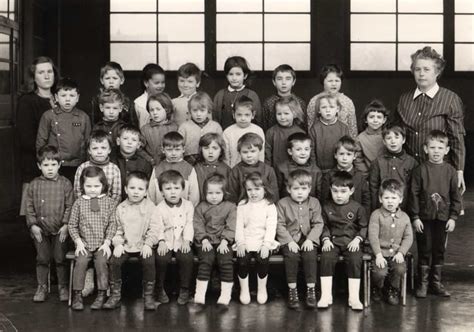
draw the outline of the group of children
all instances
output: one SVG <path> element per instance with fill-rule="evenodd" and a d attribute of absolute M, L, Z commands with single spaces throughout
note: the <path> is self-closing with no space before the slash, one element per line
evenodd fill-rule
<path fill-rule="evenodd" d="M 297 76 L 289 65 L 281 65 L 274 70 L 273 79 L 278 95 L 267 99 L 262 109 L 257 95 L 244 84 L 251 71 L 243 57 L 230 57 L 223 66 L 230 86 L 219 91 L 213 101 L 206 92 L 198 91 L 202 74 L 196 65 L 187 63 L 178 70 L 179 97 L 172 99 L 165 93 L 165 72 L 156 64 L 146 65 L 143 74 L 144 93 L 132 103 L 119 89 L 125 77 L 118 63 L 108 63 L 101 71 L 102 92 L 94 100 L 90 117 L 76 107 L 79 96 L 78 86 L 70 79 L 60 79 L 56 91 L 57 106 L 42 116 L 37 139 L 38 166 L 43 174 L 33 181 L 28 191 L 27 220 L 37 251 L 37 290 L 33 301 L 45 302 L 50 258 L 54 257 L 58 278 L 59 298 L 64 301 L 68 299 L 65 260 L 68 234 L 74 243 L 76 259 L 73 281 L 73 310 L 83 310 L 82 292 L 89 261 L 94 261 L 98 292 L 91 309 L 112 309 L 120 306 L 122 282 L 121 267 L 130 257 L 139 257 L 143 267 L 144 308 L 155 311 L 155 297 L 160 304 L 170 302 L 164 286 L 167 266 L 174 255 L 179 269 L 179 304 L 187 304 L 191 299 L 194 253 L 200 258 L 193 303 L 204 305 L 213 266 L 218 266 L 221 291 L 217 303 L 226 307 L 230 303 L 234 277 L 234 251 L 236 256 L 241 304 L 248 304 L 251 300 L 249 289 L 249 267 L 254 260 L 257 274 L 257 303 L 267 302 L 267 284 L 270 256 L 279 250 L 284 257 L 289 308 L 299 307 L 297 286 L 299 263 L 303 268 L 306 285 L 305 302 L 308 307 L 326 308 L 332 304 L 332 282 L 336 264 L 342 254 L 346 267 L 349 294 L 348 303 L 353 310 L 363 310 L 359 297 L 363 248 L 367 238 L 374 255 L 373 279 L 375 300 L 384 295 L 389 303 L 397 305 L 401 278 L 406 268 L 405 257 L 413 242 L 412 224 L 417 233 L 421 283 L 415 295 L 426 298 L 428 287 L 437 295 L 450 296 L 441 283 L 446 234 L 454 229 L 461 205 L 455 170 L 443 160 L 450 150 L 446 133 L 433 130 L 424 145 L 428 161 L 420 165 L 404 151 L 405 129 L 397 125 L 386 125 L 388 112 L 380 101 L 372 101 L 363 113 L 365 130 L 354 139 L 347 125 L 338 119 L 341 104 L 336 94 L 320 94 L 316 101 L 317 116 L 308 132 L 304 101 L 291 92 Z M 316 299 L 318 251 L 320 255 L 320 300 Z M 106 290 L 110 287 L 110 297 L 106 300 Z"/>

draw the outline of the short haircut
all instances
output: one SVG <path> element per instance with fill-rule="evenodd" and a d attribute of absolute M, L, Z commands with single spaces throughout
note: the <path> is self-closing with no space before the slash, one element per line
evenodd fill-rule
<path fill-rule="evenodd" d="M 379 189 L 379 198 L 380 196 L 381 198 L 385 191 L 390 191 L 388 192 L 394 193 L 398 195 L 402 198 L 403 198 L 404 188 L 404 184 L 396 179 L 386 179 L 382 181 L 382 182 Z"/>
<path fill-rule="evenodd" d="M 99 103 L 100 105 L 104 105 L 106 103 L 115 103 L 117 102 L 123 104 L 124 102 L 124 95 L 120 90 L 116 89 L 104 89 L 99 95 L 99 99 L 98 97 Z"/>
<path fill-rule="evenodd" d="M 203 192 L 205 196 L 207 195 L 208 187 L 209 184 L 217 184 L 222 186 L 222 191 L 223 189 L 224 196 L 223 200 L 227 200 L 230 196 L 230 194 L 228 191 L 228 182 L 224 175 L 220 174 L 222 173 L 213 173 L 209 174 L 204 182 L 203 187 Z M 202 200 L 205 200 L 205 197 L 203 197 Z"/>
<path fill-rule="evenodd" d="M 66 78 L 62 78 L 57 82 L 56 89 L 56 93 L 62 90 L 68 91 L 69 90 L 76 90 L 76 91 L 79 95 L 79 87 L 76 81 L 68 77 L 64 77 Z"/>
<path fill-rule="evenodd" d="M 425 140 L 425 145 L 428 145 L 430 141 L 436 141 L 444 143 L 447 146 L 449 146 L 449 139 L 446 133 L 440 130 L 433 130 L 431 131 L 430 131 Z"/>
<path fill-rule="evenodd" d="M 166 133 L 163 137 L 162 146 L 165 147 L 169 147 L 184 146 L 184 138 L 181 134 L 176 131 Z"/>
<path fill-rule="evenodd" d="M 318 118 L 320 114 L 320 106 L 321 102 L 323 99 L 332 100 L 336 102 L 336 103 L 340 110 L 342 106 L 339 98 L 335 95 L 334 95 L 327 93 L 321 93 L 319 97 L 317 99 L 316 97 L 315 106 L 316 111 Z"/>
<path fill-rule="evenodd" d="M 336 64 L 328 64 L 323 66 L 320 72 L 320 78 L 319 76 L 320 82 L 323 86 L 325 78 L 331 73 L 335 73 L 341 80 L 341 82 L 344 78 L 344 75 L 342 69 Z"/>
<path fill-rule="evenodd" d="M 120 137 L 123 133 L 127 132 L 138 136 L 140 139 L 140 140 L 142 139 L 140 130 L 136 127 L 132 125 L 128 124 L 123 124 L 125 125 L 121 126 L 118 132 L 118 137 Z"/>
<path fill-rule="evenodd" d="M 192 63 L 186 63 L 182 65 L 178 68 L 177 74 L 177 78 L 181 77 L 186 78 L 193 76 L 194 76 L 198 84 L 201 80 L 201 72 L 199 68 L 196 64 Z"/>
<path fill-rule="evenodd" d="M 276 78 L 276 76 L 278 73 L 289 72 L 292 76 L 295 81 L 296 77 L 296 73 L 294 69 L 290 65 L 286 64 L 281 64 L 274 69 L 272 75 L 272 80 L 274 81 Z"/>
<path fill-rule="evenodd" d="M 310 146 L 312 146 L 312 140 L 311 138 L 308 134 L 299 132 L 297 133 L 295 133 L 289 136 L 287 140 L 287 147 L 288 149 L 292 149 L 295 143 L 298 142 L 303 142 L 308 141 L 310 142 Z"/>
<path fill-rule="evenodd" d="M 150 112 L 150 110 L 149 105 L 150 101 L 155 101 L 159 102 L 161 106 L 165 109 L 166 113 L 166 116 L 167 120 L 170 120 L 174 110 L 173 104 L 171 99 L 167 93 L 159 93 L 155 94 L 149 95 L 147 100 L 146 107 L 147 111 Z"/>
<path fill-rule="evenodd" d="M 251 74 L 251 70 L 250 69 L 246 59 L 244 57 L 238 56 L 232 56 L 228 58 L 227 58 L 224 64 L 224 71 L 226 75 L 229 73 L 232 68 L 237 67 L 241 68 L 245 76 L 246 75 L 247 75 L 247 79 L 250 74 Z"/>
<path fill-rule="evenodd" d="M 294 124 L 301 126 L 304 124 L 305 120 L 305 115 L 303 110 L 302 109 L 300 104 L 294 96 L 290 95 L 291 96 L 287 96 L 278 98 L 275 104 L 275 115 L 276 113 L 276 107 L 279 106 L 288 106 L 291 111 L 293 114 L 294 120 Z"/>
<path fill-rule="evenodd" d="M 425 46 L 424 48 L 418 50 L 414 53 L 411 56 L 411 60 L 412 62 L 410 68 L 412 73 L 414 72 L 416 61 L 419 59 L 424 59 L 433 60 L 437 68 L 439 73 L 438 77 L 441 75 L 445 67 L 446 63 L 445 59 L 434 49 L 429 46 Z"/>
<path fill-rule="evenodd" d="M 245 95 L 241 95 L 235 102 L 233 108 L 234 115 L 238 107 L 245 107 L 251 110 L 252 113 L 255 113 L 253 100 L 249 97 Z"/>
<path fill-rule="evenodd" d="M 406 131 L 404 127 L 399 125 L 393 124 L 386 126 L 382 131 L 382 136 L 384 140 L 386 136 L 391 133 L 395 133 L 400 135 L 404 137 L 405 139 L 406 135 Z"/>
<path fill-rule="evenodd" d="M 106 176 L 104 172 L 101 167 L 95 166 L 89 166 L 85 168 L 84 168 L 80 176 L 80 188 L 82 193 L 85 194 L 84 188 L 85 178 L 99 177 L 99 181 L 101 182 L 102 186 L 102 190 L 101 194 L 108 192 L 109 185 Z"/>
<path fill-rule="evenodd" d="M 54 146 L 50 145 L 46 145 L 39 149 L 36 156 L 37 157 L 37 161 L 40 165 L 46 159 L 50 160 L 54 160 L 58 162 L 59 163 L 61 163 L 61 158 L 58 149 Z"/>
<path fill-rule="evenodd" d="M 246 175 L 243 182 L 243 186 L 245 189 L 245 200 L 247 203 L 249 199 L 246 191 L 247 187 L 246 186 L 247 182 L 251 182 L 254 186 L 259 187 L 263 187 L 264 189 L 264 198 L 268 200 L 270 202 L 272 201 L 273 197 L 272 193 L 268 190 L 268 186 L 265 183 L 261 174 L 262 173 L 256 172 L 251 172 Z"/>
<path fill-rule="evenodd" d="M 103 78 L 106 73 L 111 70 L 114 70 L 120 78 L 122 80 L 126 79 L 125 78 L 124 74 L 123 69 L 119 63 L 112 61 L 110 61 L 105 63 L 105 65 L 101 67 L 100 72 L 100 78 Z"/>
<path fill-rule="evenodd" d="M 89 148 L 92 142 L 99 142 L 106 141 L 108 142 L 111 149 L 114 147 L 111 136 L 106 132 L 105 131 L 100 129 L 95 129 L 97 130 L 93 130 L 87 141 L 87 147 Z"/>
<path fill-rule="evenodd" d="M 311 187 L 312 185 L 312 177 L 310 173 L 308 171 L 300 169 L 298 169 L 289 173 L 288 180 L 287 178 L 287 183 L 288 187 L 290 187 L 295 183 L 299 184 L 300 185 L 307 185 Z"/>
<path fill-rule="evenodd" d="M 170 183 L 177 184 L 179 183 L 184 190 L 185 186 L 185 180 L 181 173 L 175 170 L 168 170 L 158 175 L 158 180 L 159 190 L 162 191 L 162 187 L 167 184 Z"/>
<path fill-rule="evenodd" d="M 142 70 L 141 83 L 143 90 L 146 90 L 146 87 L 144 83 L 151 79 L 154 75 L 159 74 L 165 76 L 165 72 L 162 67 L 157 64 L 153 63 L 147 63 Z"/>
<path fill-rule="evenodd" d="M 338 140 L 335 147 L 335 153 L 337 153 L 341 147 L 343 147 L 350 152 L 357 153 L 355 152 L 359 149 L 358 148 L 356 141 L 351 137 L 347 135 L 345 135 Z"/>
<path fill-rule="evenodd" d="M 208 112 L 212 113 L 214 106 L 213 102 L 209 95 L 205 92 L 198 91 L 189 99 L 188 104 L 188 110 L 190 110 L 194 107 L 198 107 L 200 109 L 204 107 L 207 108 Z"/>
<path fill-rule="evenodd" d="M 389 111 L 381 101 L 377 99 L 374 99 L 368 103 L 366 106 L 363 112 L 362 118 L 364 121 L 364 128 L 368 127 L 367 126 L 367 117 L 369 113 L 374 112 L 383 114 L 386 119 L 389 115 Z"/>
<path fill-rule="evenodd" d="M 349 187 L 351 190 L 354 186 L 353 178 L 351 174 L 345 171 L 336 171 L 335 173 L 331 175 L 330 180 L 330 184 L 331 186 L 342 187 Z"/>
<path fill-rule="evenodd" d="M 224 150 L 225 152 L 225 142 L 222 136 L 222 135 L 215 133 L 206 133 L 200 138 L 199 143 L 199 154 L 198 161 L 205 161 L 203 155 L 202 151 L 203 147 L 205 147 L 209 146 L 212 142 L 216 142 L 219 146 L 221 148 L 221 152 L 219 156 L 218 160 L 221 161 L 224 159 L 225 155 Z"/>
<path fill-rule="evenodd" d="M 147 175 L 144 172 L 140 171 L 131 171 L 126 177 L 125 182 L 125 186 L 128 186 L 129 181 L 134 178 L 141 180 L 148 184 L 149 180 Z"/>
<path fill-rule="evenodd" d="M 247 147 L 257 147 L 260 151 L 261 149 L 262 151 L 264 142 L 262 138 L 260 135 L 253 133 L 247 133 L 240 137 L 237 144 L 237 151 L 240 152 L 242 148 Z"/>

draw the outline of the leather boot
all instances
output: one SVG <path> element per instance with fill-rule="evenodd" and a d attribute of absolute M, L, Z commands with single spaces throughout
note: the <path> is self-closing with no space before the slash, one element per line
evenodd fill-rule
<path fill-rule="evenodd" d="M 316 294 L 315 287 L 307 287 L 306 300 L 306 306 L 309 308 L 315 308 L 316 306 Z"/>
<path fill-rule="evenodd" d="M 163 304 L 169 303 L 169 298 L 163 286 L 158 286 L 157 293 L 157 301 Z"/>
<path fill-rule="evenodd" d="M 443 284 L 441 283 L 442 265 L 435 265 L 433 266 L 432 267 L 432 280 L 430 290 L 431 293 L 438 296 L 445 297 L 450 297 L 450 293 L 446 290 Z"/>
<path fill-rule="evenodd" d="M 39 302 L 43 302 L 46 300 L 48 291 L 47 289 L 47 285 L 38 285 L 36 292 L 34 296 L 33 301 L 38 303 Z"/>
<path fill-rule="evenodd" d="M 154 310 L 156 309 L 155 305 L 154 292 L 155 282 L 153 281 L 143 282 L 144 296 L 144 306 L 145 310 Z"/>
<path fill-rule="evenodd" d="M 387 294 L 387 303 L 389 303 L 391 305 L 398 305 L 399 303 L 399 297 L 400 295 L 399 290 L 391 286 L 389 286 Z"/>
<path fill-rule="evenodd" d="M 58 285 L 58 289 L 59 299 L 61 302 L 65 302 L 68 301 L 69 297 L 67 285 L 63 285 Z"/>
<path fill-rule="evenodd" d="M 299 306 L 299 302 L 298 291 L 296 287 L 294 288 L 289 288 L 288 291 L 288 307 L 292 309 L 297 309 Z"/>
<path fill-rule="evenodd" d="M 98 290 L 97 296 L 93 303 L 92 302 L 91 309 L 94 310 L 98 310 L 102 309 L 104 302 L 105 302 L 106 292 L 105 290 Z"/>
<path fill-rule="evenodd" d="M 428 281 L 430 269 L 429 266 L 425 266 L 424 265 L 420 266 L 420 272 L 419 276 L 420 278 L 420 282 L 415 295 L 418 298 L 426 298 L 427 295 Z"/>
<path fill-rule="evenodd" d="M 74 293 L 72 304 L 72 309 L 75 310 L 82 311 L 84 308 L 83 304 L 82 291 L 80 290 L 75 290 Z"/>
<path fill-rule="evenodd" d="M 121 287 L 122 283 L 121 279 L 116 281 L 111 281 L 110 284 L 111 291 L 111 295 L 106 302 L 102 307 L 104 309 L 115 309 L 120 307 L 121 303 Z"/>

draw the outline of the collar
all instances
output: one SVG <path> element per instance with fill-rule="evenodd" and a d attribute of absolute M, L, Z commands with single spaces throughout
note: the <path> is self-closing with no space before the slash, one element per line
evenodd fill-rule
<path fill-rule="evenodd" d="M 289 159 L 289 161 L 290 163 L 295 166 L 300 167 L 307 167 L 312 165 L 311 158 L 312 157 L 308 158 L 308 161 L 304 164 L 299 164 L 292 159 L 293 158 Z"/>
<path fill-rule="evenodd" d="M 353 173 L 354 168 L 353 164 L 350 168 L 351 169 L 345 170 L 341 169 L 338 164 L 337 166 L 336 164 L 336 170 L 339 171 L 343 171 L 347 172 L 351 174 Z"/>
<path fill-rule="evenodd" d="M 401 211 L 402 212 L 400 208 L 398 208 L 396 212 L 393 213 L 387 210 L 382 206 L 380 209 L 383 217 L 387 217 L 391 216 L 398 219 L 401 215 Z"/>
<path fill-rule="evenodd" d="M 118 156 L 120 159 L 129 160 L 136 160 L 138 157 L 136 151 L 133 155 L 129 156 L 124 156 L 120 150 L 119 151 Z"/>
<path fill-rule="evenodd" d="M 78 116 L 79 114 L 79 113 L 75 106 L 70 112 L 66 112 L 64 111 L 58 106 L 53 108 L 53 112 L 57 114 L 61 114 L 63 113 L 67 114 L 69 113 L 75 116 Z"/>
<path fill-rule="evenodd" d="M 110 158 L 108 156 L 107 159 L 105 161 L 101 162 L 96 161 L 92 159 L 90 159 L 90 163 L 95 166 L 102 166 L 106 165 L 110 162 Z"/>
<path fill-rule="evenodd" d="M 145 212 L 146 208 L 146 203 L 145 205 L 146 197 L 139 202 L 132 202 L 127 198 L 124 202 L 126 205 L 131 206 L 137 206 L 140 210 L 141 213 Z"/>
<path fill-rule="evenodd" d="M 242 161 L 240 162 L 243 166 L 255 168 L 258 167 L 261 161 L 259 160 L 258 159 L 257 163 L 256 163 L 252 165 L 245 163 L 247 162 Z"/>
<path fill-rule="evenodd" d="M 117 120 L 113 121 L 111 121 L 103 119 L 97 123 L 97 125 L 101 125 L 112 126 L 112 127 L 119 124 L 119 123 L 123 122 L 119 117 Z"/>
<path fill-rule="evenodd" d="M 82 198 L 83 198 L 87 200 L 89 200 L 94 199 L 88 195 L 84 194 L 83 193 Z M 102 194 L 101 194 L 98 196 L 93 198 L 101 198 L 107 195 L 104 193 Z"/>
<path fill-rule="evenodd" d="M 180 160 L 174 162 L 170 161 L 165 158 L 164 160 L 168 163 L 171 164 L 179 163 L 185 160 L 183 159 L 185 158 L 181 158 Z"/>
<path fill-rule="evenodd" d="M 179 94 L 181 95 L 177 98 L 185 98 L 189 100 L 189 99 L 197 93 L 197 91 L 194 92 L 194 93 L 188 96 L 183 95 L 185 94 Z"/>
<path fill-rule="evenodd" d="M 179 202 L 175 204 L 171 203 L 169 203 L 166 199 L 164 200 L 167 206 L 171 208 L 178 207 L 178 208 L 181 207 L 183 200 L 180 198 Z"/>
<path fill-rule="evenodd" d="M 239 92 L 245 89 L 246 85 L 245 87 L 245 83 L 243 86 L 238 89 L 236 89 L 232 88 L 229 84 L 227 88 L 229 92 Z"/>
<path fill-rule="evenodd" d="M 385 150 L 385 154 L 384 152 L 385 157 L 392 158 L 396 157 L 402 159 L 404 159 L 405 155 L 405 151 L 402 147 L 402 150 L 398 153 L 394 153 L 390 152 L 386 147 Z"/>
<path fill-rule="evenodd" d="M 215 161 L 214 163 L 210 163 L 205 160 L 201 163 L 204 167 L 210 167 L 217 168 L 219 166 L 220 162 L 219 160 Z"/>
<path fill-rule="evenodd" d="M 54 182 L 58 181 L 59 177 L 59 174 L 56 174 L 56 176 L 54 178 L 50 179 L 47 178 L 43 175 L 40 176 L 40 179 L 46 181 L 54 181 Z"/>
<path fill-rule="evenodd" d="M 374 130 L 368 126 L 367 127 L 365 130 L 366 134 L 369 135 L 381 135 L 382 133 L 382 127 L 378 128 L 380 129 Z"/>
<path fill-rule="evenodd" d="M 415 100 L 418 96 L 423 95 L 423 94 L 428 96 L 431 99 L 433 99 L 436 94 L 439 90 L 440 88 L 438 84 L 436 83 L 432 88 L 424 93 L 417 87 L 415 91 L 413 96 L 413 100 Z"/>
<path fill-rule="evenodd" d="M 199 123 L 195 122 L 191 117 L 191 120 L 194 124 L 198 126 L 202 129 L 203 128 L 208 124 L 210 120 L 209 118 L 205 119 L 202 123 Z"/>
<path fill-rule="evenodd" d="M 334 125 L 338 120 L 337 116 L 334 121 L 330 123 L 328 123 L 324 121 L 320 118 L 319 119 L 319 120 L 323 125 L 328 126 Z"/>
<path fill-rule="evenodd" d="M 151 127 L 154 127 L 167 125 L 171 123 L 168 119 L 160 123 L 157 122 L 151 119 L 150 119 L 149 123 Z"/>
<path fill-rule="evenodd" d="M 307 204 L 309 200 L 309 195 L 307 199 L 302 202 L 297 202 L 292 199 L 290 195 L 289 197 L 291 202 L 296 205 L 298 206 L 305 205 Z"/>

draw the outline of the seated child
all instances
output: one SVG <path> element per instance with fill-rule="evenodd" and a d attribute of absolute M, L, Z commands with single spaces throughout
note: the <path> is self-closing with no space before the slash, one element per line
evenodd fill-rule
<path fill-rule="evenodd" d="M 278 216 L 277 233 L 277 240 L 280 244 L 284 258 L 285 264 L 286 277 L 289 289 L 288 298 L 288 306 L 294 309 L 298 307 L 298 294 L 297 287 L 298 265 L 301 259 L 303 267 L 307 287 L 306 300 L 307 307 L 312 308 L 316 307 L 316 294 L 315 289 L 317 265 L 317 247 L 320 242 L 320 238 L 324 224 L 321 213 L 321 205 L 317 199 L 309 196 L 312 182 L 311 175 L 307 172 L 303 170 L 296 170 L 291 172 L 288 179 L 287 188 L 290 196 L 281 199 L 277 205 Z"/>
<path fill-rule="evenodd" d="M 450 297 L 449 293 L 441 282 L 442 278 L 442 268 L 444 264 L 444 257 L 446 246 L 447 234 L 454 230 L 461 208 L 461 196 L 458 186 L 457 170 L 443 159 L 450 152 L 448 136 L 441 130 L 432 130 L 427 137 L 423 148 L 429 159 L 414 169 L 412 177 L 410 199 L 410 213 L 416 233 L 418 248 L 419 275 L 420 283 L 416 291 L 416 296 L 420 298 L 426 297 L 429 283 L 431 293 L 443 297 Z"/>
<path fill-rule="evenodd" d="M 72 183 L 67 179 L 57 173 L 62 163 L 57 147 L 47 145 L 40 149 L 37 156 L 38 167 L 41 171 L 42 175 L 32 180 L 28 188 L 27 197 L 26 222 L 32 236 L 37 253 L 36 260 L 36 273 L 38 285 L 33 302 L 44 302 L 48 294 L 48 278 L 50 261 L 54 258 L 56 268 L 59 297 L 60 301 L 68 301 L 66 254 L 67 250 L 68 222 L 71 209 L 74 199 Z"/>
<path fill-rule="evenodd" d="M 237 210 L 235 240 L 236 244 L 238 268 L 238 275 L 240 287 L 240 302 L 243 304 L 249 304 L 251 300 L 249 290 L 249 271 L 250 259 L 254 257 L 256 264 L 258 290 L 257 297 L 257 301 L 260 305 L 266 303 L 268 297 L 266 287 L 268 275 L 269 259 L 272 250 L 276 249 L 278 244 L 275 240 L 277 221 L 277 211 L 275 206 L 272 202 L 271 194 L 260 173 L 256 172 L 252 172 L 247 175 L 243 181 L 245 190 L 244 198 L 238 205 Z"/>
<path fill-rule="evenodd" d="M 278 201 L 279 197 L 279 191 L 277 185 L 277 181 L 274 169 L 267 164 L 259 160 L 260 151 L 263 149 L 263 139 L 258 135 L 253 133 L 249 133 L 244 135 L 238 140 L 237 149 L 241 156 L 241 160 L 232 170 L 230 174 L 229 181 L 230 200 L 237 203 L 245 196 L 245 191 L 244 180 L 249 173 L 258 172 L 271 195 L 273 202 Z"/>
<path fill-rule="evenodd" d="M 413 233 L 409 216 L 398 207 L 403 199 L 403 184 L 397 180 L 393 179 L 387 179 L 382 182 L 379 199 L 383 206 L 373 212 L 370 218 L 368 230 L 368 236 L 373 253 L 375 257 L 372 270 L 373 296 L 374 301 L 380 301 L 385 279 L 388 275 L 388 289 L 385 291 L 387 302 L 392 305 L 397 305 L 399 302 L 400 282 L 406 270 L 406 264 L 404 258 L 411 246 L 413 241 Z"/>
<path fill-rule="evenodd" d="M 107 261 L 111 254 L 110 243 L 116 231 L 115 211 L 116 205 L 116 201 L 107 195 L 108 189 L 108 185 L 106 176 L 104 172 L 100 167 L 94 166 L 87 166 L 80 175 L 80 183 L 81 195 L 74 203 L 72 208 L 68 226 L 70 236 L 74 242 L 76 247 L 75 252 L 76 260 L 73 278 L 73 287 L 74 294 L 72 306 L 72 310 L 83 310 L 82 290 L 84 286 L 86 271 L 89 261 L 93 259 L 97 277 L 98 291 L 97 297 L 91 306 L 93 310 L 101 309 L 104 303 L 106 291 L 108 287 L 108 280 Z"/>
<path fill-rule="evenodd" d="M 173 119 L 175 123 L 179 126 L 189 119 L 189 111 L 190 109 L 188 105 L 191 97 L 196 94 L 197 90 L 199 87 L 201 80 L 201 72 L 199 68 L 193 63 L 185 63 L 178 68 L 177 75 L 177 84 L 180 95 L 172 100 L 174 108 L 174 115 Z M 212 113 L 212 108 L 207 110 Z"/>
<path fill-rule="evenodd" d="M 156 205 L 145 197 L 148 183 L 148 178 L 146 174 L 138 171 L 134 171 L 127 175 L 125 183 L 125 191 L 127 195 L 127 199 L 118 205 L 116 211 L 116 219 L 117 229 L 112 241 L 114 247 L 113 254 L 109 263 L 109 276 L 111 291 L 111 295 L 102 308 L 107 309 L 120 308 L 122 280 L 122 265 L 131 257 L 138 257 L 142 264 L 143 276 L 143 284 L 144 306 L 145 310 L 155 310 L 154 290 L 155 284 L 155 256 L 152 248 L 158 244 L 158 217 L 156 214 Z"/>
<path fill-rule="evenodd" d="M 331 189 L 332 201 L 328 201 L 323 207 L 324 229 L 321 237 L 323 242 L 320 263 L 321 297 L 318 303 L 318 308 L 326 308 L 332 304 L 332 284 L 335 266 L 339 259 L 339 255 L 343 255 L 346 266 L 346 272 L 348 277 L 349 289 L 348 305 L 354 310 L 362 310 L 363 306 L 359 298 L 362 257 L 361 245 L 366 237 L 368 222 L 365 209 L 358 203 L 350 198 L 354 191 L 352 176 L 344 171 L 338 171 L 333 175 L 331 183 Z"/>
<path fill-rule="evenodd" d="M 204 191 L 203 200 L 199 203 L 194 212 L 194 237 L 198 252 L 199 258 L 199 264 L 194 302 L 198 304 L 205 304 L 205 297 L 208 284 L 214 264 L 217 264 L 220 273 L 221 287 L 221 294 L 217 301 L 218 304 L 228 306 L 231 299 L 231 295 L 233 284 L 233 254 L 232 245 L 235 237 L 236 207 L 234 203 L 226 200 L 227 192 L 227 183 L 226 179 L 222 174 L 214 173 L 207 178 L 204 184 Z"/>
<path fill-rule="evenodd" d="M 165 158 L 157 165 L 153 169 L 148 190 L 148 198 L 156 204 L 160 203 L 163 200 L 162 191 L 159 186 L 159 178 L 162 173 L 169 170 L 174 170 L 179 172 L 184 178 L 184 183 L 183 190 L 180 191 L 181 197 L 190 201 L 195 206 L 200 202 L 199 189 L 196 172 L 193 167 L 183 159 L 184 151 L 184 138 L 177 132 L 168 132 L 163 138 L 163 144 L 162 148 Z"/>
<path fill-rule="evenodd" d="M 234 102 L 233 116 L 235 123 L 224 130 L 223 135 L 226 147 L 225 154 L 225 161 L 231 168 L 240 162 L 240 155 L 238 151 L 238 140 L 245 134 L 250 133 L 254 133 L 260 136 L 264 141 L 265 137 L 263 130 L 258 125 L 251 123 L 255 116 L 255 112 L 252 100 L 248 97 L 242 96 Z M 264 162 L 264 149 L 260 149 L 259 159 Z"/>
<path fill-rule="evenodd" d="M 96 122 L 92 129 L 95 130 L 103 130 L 111 136 L 112 142 L 116 142 L 120 129 L 120 128 L 126 124 L 126 122 L 120 118 L 123 108 L 124 97 L 120 90 L 114 89 L 109 89 L 101 92 L 98 99 L 100 111 L 103 115 L 102 119 Z"/>
<path fill-rule="evenodd" d="M 164 282 L 168 265 L 173 255 L 175 255 L 179 270 L 179 282 L 180 288 L 177 303 L 184 306 L 189 300 L 189 289 L 193 271 L 193 254 L 191 250 L 191 246 L 194 234 L 193 225 L 193 218 L 194 208 L 191 202 L 183 198 L 182 192 L 185 187 L 185 180 L 181 174 L 175 170 L 167 170 L 159 175 L 158 180 L 159 189 L 164 199 L 156 206 L 156 214 L 158 222 L 158 246 L 156 258 L 158 291 L 157 300 L 161 303 L 168 303 L 169 299 L 164 288 Z"/>
<path fill-rule="evenodd" d="M 197 159 L 199 150 L 199 142 L 201 137 L 207 133 L 216 133 L 222 136 L 222 129 L 220 125 L 211 119 L 212 115 L 213 104 L 211 99 L 207 93 L 203 92 L 196 92 L 189 100 L 188 104 L 190 116 L 190 119 L 187 120 L 180 125 L 178 131 L 184 138 L 185 146 L 185 158 L 190 164 L 194 165 Z"/>

